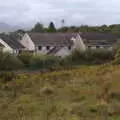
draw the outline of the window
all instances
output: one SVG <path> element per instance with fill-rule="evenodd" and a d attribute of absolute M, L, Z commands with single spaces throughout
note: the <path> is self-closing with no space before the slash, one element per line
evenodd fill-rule
<path fill-rule="evenodd" d="M 37 49 L 42 50 L 42 47 L 40 46 L 37 47 L 39 48 Z"/>
<path fill-rule="evenodd" d="M 92 46 L 88 46 L 89 50 L 91 47 Z"/>
<path fill-rule="evenodd" d="M 68 49 L 71 50 L 71 46 L 68 46 Z"/>
<path fill-rule="evenodd" d="M 47 46 L 46 49 L 49 50 L 50 48 L 50 46 Z"/>
<path fill-rule="evenodd" d="M 100 48 L 100 46 L 96 46 L 96 48 Z"/>

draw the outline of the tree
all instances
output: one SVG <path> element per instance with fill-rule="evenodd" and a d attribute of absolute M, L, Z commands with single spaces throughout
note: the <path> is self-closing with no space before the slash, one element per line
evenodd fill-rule
<path fill-rule="evenodd" d="M 34 32 L 38 32 L 43 33 L 44 32 L 44 28 L 43 24 L 42 24 L 38 22 L 38 24 L 37 22 L 32 30 Z"/>
<path fill-rule="evenodd" d="M 19 33 L 23 34 L 27 32 L 26 31 L 22 29 L 18 29 L 18 30 L 14 32 Z"/>
<path fill-rule="evenodd" d="M 56 32 L 56 30 L 55 26 L 53 22 L 50 22 L 49 26 L 48 27 L 48 32 Z"/>

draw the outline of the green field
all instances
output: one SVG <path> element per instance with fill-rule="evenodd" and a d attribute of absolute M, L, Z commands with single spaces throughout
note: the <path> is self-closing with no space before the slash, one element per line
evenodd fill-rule
<path fill-rule="evenodd" d="M 120 120 L 120 66 L 114 66 L 110 65 L 106 66 L 100 65 L 102 66 L 84 66 L 74 69 L 68 70 L 64 70 L 53 72 L 42 73 L 26 74 L 19 74 L 15 76 L 11 80 L 7 82 L 2 80 L 4 78 L 1 78 L 0 89 L 0 120 Z"/>

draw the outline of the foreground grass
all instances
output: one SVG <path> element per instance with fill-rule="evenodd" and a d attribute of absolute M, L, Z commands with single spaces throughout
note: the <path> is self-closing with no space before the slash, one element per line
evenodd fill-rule
<path fill-rule="evenodd" d="M 0 120 L 119 120 L 120 118 L 120 67 L 118 66 L 84 66 L 74 69 L 70 70 L 66 70 L 41 74 L 43 73 L 27 74 L 20 74 L 14 77 L 12 81 L 5 83 L 1 82 L 0 85 Z"/>

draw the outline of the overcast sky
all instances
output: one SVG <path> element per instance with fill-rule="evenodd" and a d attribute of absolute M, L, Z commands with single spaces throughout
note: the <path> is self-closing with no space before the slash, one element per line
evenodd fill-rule
<path fill-rule="evenodd" d="M 47 24 L 51 21 L 54 21 L 57 26 L 60 26 L 61 20 L 61 19 L 65 19 L 65 25 L 79 25 L 83 24 L 92 25 L 111 24 L 115 24 L 120 23 L 120 0 L 0 0 L 0 22 L 9 23 L 7 24 L 16 25 L 21 25 L 23 26 L 32 25 L 38 21 L 39 21 L 45 25 L 49 25 Z"/>

